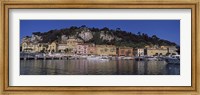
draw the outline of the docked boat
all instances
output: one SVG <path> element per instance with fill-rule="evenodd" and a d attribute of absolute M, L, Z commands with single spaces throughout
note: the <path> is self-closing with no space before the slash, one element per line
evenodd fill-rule
<path fill-rule="evenodd" d="M 89 56 L 88 55 L 87 60 L 95 60 L 108 61 L 109 59 L 109 57 L 105 56 Z"/>
<path fill-rule="evenodd" d="M 155 57 L 149 56 L 144 58 L 148 61 L 153 61 L 158 59 Z"/>
<path fill-rule="evenodd" d="M 108 59 L 110 58 L 106 56 L 102 56 L 98 58 L 101 60 L 106 61 L 110 60 Z"/>
<path fill-rule="evenodd" d="M 78 56 L 79 59 L 87 59 L 89 57 L 87 56 Z"/>
<path fill-rule="evenodd" d="M 120 60 L 124 58 L 124 56 L 118 56 L 118 57 L 116 58 Z"/>
<path fill-rule="evenodd" d="M 97 56 L 88 56 L 87 59 L 90 60 L 98 60 L 100 58 Z"/>
<path fill-rule="evenodd" d="M 167 63 L 172 64 L 180 64 L 180 60 L 176 58 L 170 57 L 166 57 L 165 60 Z"/>
<path fill-rule="evenodd" d="M 127 60 L 133 60 L 135 58 L 131 57 L 125 57 L 122 59 Z"/>
<path fill-rule="evenodd" d="M 180 55 L 173 55 L 170 57 L 178 59 L 179 61 L 180 59 Z"/>
<path fill-rule="evenodd" d="M 144 61 L 144 57 L 140 57 L 142 56 L 138 57 L 140 56 L 133 58 L 137 61 Z"/>

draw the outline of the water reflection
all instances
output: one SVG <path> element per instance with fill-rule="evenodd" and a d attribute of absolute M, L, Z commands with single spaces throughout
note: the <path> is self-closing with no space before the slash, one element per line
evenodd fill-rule
<path fill-rule="evenodd" d="M 78 60 L 20 60 L 20 74 L 23 75 L 180 75 L 180 65 L 170 64 L 168 64 L 164 61 L 147 61 L 149 62 L 143 61 L 123 60 L 117 60 L 103 61 L 87 60 L 82 59 Z"/>

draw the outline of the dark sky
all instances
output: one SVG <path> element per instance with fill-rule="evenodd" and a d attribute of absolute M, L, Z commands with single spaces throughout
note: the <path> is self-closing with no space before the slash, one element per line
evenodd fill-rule
<path fill-rule="evenodd" d="M 124 30 L 130 32 L 137 33 L 139 32 L 148 34 L 149 36 L 156 35 L 157 35 L 157 37 L 177 43 L 179 46 L 180 44 L 180 20 L 20 20 L 20 38 L 24 37 L 25 36 L 29 36 L 33 33 L 31 32 L 46 32 L 50 30 L 56 29 L 60 29 L 69 27 L 74 26 L 81 27 L 79 26 L 85 25 L 88 27 L 92 28 L 93 27 L 98 28 L 102 28 L 107 27 L 111 29 L 114 29 L 119 28 L 122 30 Z"/>

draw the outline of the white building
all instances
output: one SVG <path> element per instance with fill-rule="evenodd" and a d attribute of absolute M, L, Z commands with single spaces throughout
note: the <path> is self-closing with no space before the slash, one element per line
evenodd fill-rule
<path fill-rule="evenodd" d="M 138 48 L 137 51 L 136 55 L 137 53 L 137 56 L 144 56 L 144 48 Z"/>
<path fill-rule="evenodd" d="M 57 52 L 65 52 L 68 47 L 67 48 L 67 44 L 58 44 L 57 50 L 59 51 Z"/>

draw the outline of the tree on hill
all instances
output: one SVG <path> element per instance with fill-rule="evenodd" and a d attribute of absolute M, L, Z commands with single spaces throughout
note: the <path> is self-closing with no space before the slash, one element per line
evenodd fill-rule
<path fill-rule="evenodd" d="M 47 31 L 48 32 L 33 32 L 32 34 L 36 35 L 41 36 L 43 40 L 42 39 L 41 43 L 50 43 L 54 41 L 58 41 L 59 42 L 62 35 L 66 35 L 66 37 L 68 37 L 72 36 L 76 38 L 81 38 L 77 35 L 82 31 L 89 29 L 93 36 L 93 38 L 88 41 L 83 41 L 86 43 L 93 43 L 99 45 L 106 44 L 110 45 L 123 46 L 127 46 L 136 48 L 139 47 L 143 47 L 147 45 L 160 45 L 158 46 L 164 45 L 173 46 L 177 46 L 176 43 L 165 40 L 158 37 L 156 35 L 150 36 L 147 34 L 141 32 L 135 33 L 122 30 L 119 28 L 115 29 L 117 30 L 110 29 L 107 27 L 101 28 L 103 29 L 92 27 L 94 28 L 89 28 L 85 25 L 80 26 L 82 27 L 72 26 L 68 28 L 64 28 L 59 30 L 56 29 Z M 109 35 L 113 37 L 113 39 L 111 40 L 107 40 L 100 38 L 100 34 L 103 33 L 105 34 L 103 35 Z"/>

